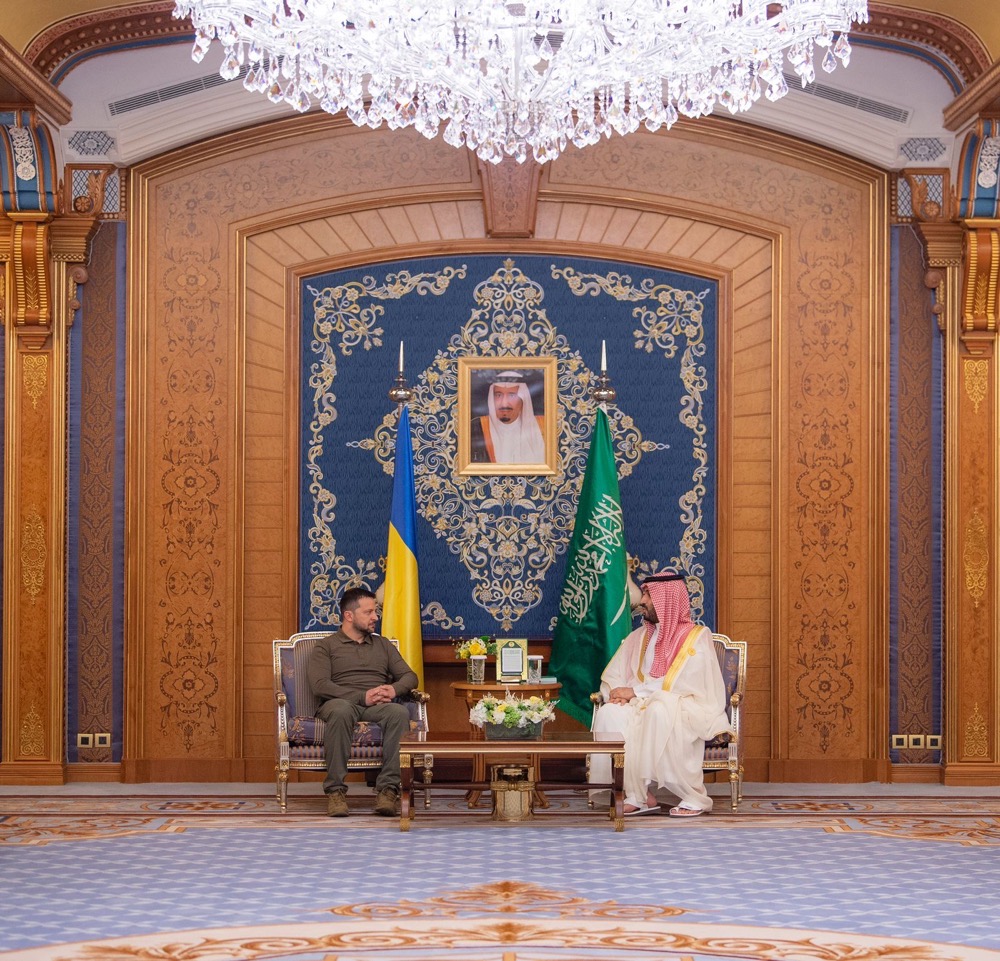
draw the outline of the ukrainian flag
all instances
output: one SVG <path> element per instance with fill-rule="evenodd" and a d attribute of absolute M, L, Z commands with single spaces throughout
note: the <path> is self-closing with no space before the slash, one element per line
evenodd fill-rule
<path fill-rule="evenodd" d="M 408 406 L 404 405 L 399 419 L 396 442 L 393 493 L 388 539 L 387 561 L 382 620 L 382 632 L 385 637 L 398 639 L 401 654 L 418 678 L 418 687 L 423 688 L 423 670 L 417 551 L 415 490 Z"/>

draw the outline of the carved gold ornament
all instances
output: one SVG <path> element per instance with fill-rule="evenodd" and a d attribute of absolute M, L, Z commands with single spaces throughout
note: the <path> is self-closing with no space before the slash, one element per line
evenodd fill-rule
<path fill-rule="evenodd" d="M 988 388 L 988 361 L 965 359 L 964 364 L 964 370 L 965 386 L 967 395 L 974 406 L 974 411 L 978 416 L 980 409 L 980 405 L 986 396 Z"/>
<path fill-rule="evenodd" d="M 39 401 L 47 386 L 48 360 L 47 355 L 32 356 L 26 355 L 23 358 L 23 379 L 24 391 L 31 400 L 32 408 L 37 410 Z"/>
<path fill-rule="evenodd" d="M 964 757 L 988 757 L 988 735 L 986 719 L 981 713 L 977 701 L 974 705 L 973 711 L 966 724 L 964 746 Z"/>
<path fill-rule="evenodd" d="M 44 521 L 36 508 L 32 508 L 25 517 L 22 529 L 20 560 L 23 588 L 34 600 L 40 595 L 44 582 L 44 571 L 46 559 L 46 534 Z"/>
<path fill-rule="evenodd" d="M 44 735 L 41 716 L 37 712 L 34 703 L 24 716 L 21 723 L 19 752 L 22 757 L 44 756 Z"/>
<path fill-rule="evenodd" d="M 986 589 L 989 557 L 986 525 L 977 507 L 973 512 L 966 525 L 963 555 L 966 588 L 973 601 L 974 606 L 977 610 Z"/>

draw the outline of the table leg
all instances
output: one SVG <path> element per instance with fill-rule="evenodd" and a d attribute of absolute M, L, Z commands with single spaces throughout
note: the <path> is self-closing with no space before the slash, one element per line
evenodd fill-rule
<path fill-rule="evenodd" d="M 536 784 L 541 782 L 541 774 L 540 755 L 533 754 L 529 756 L 529 761 L 532 767 L 534 774 L 534 779 Z M 536 788 L 534 792 L 534 797 L 540 808 L 545 809 L 549 807 L 549 802 L 544 792 Z"/>
<path fill-rule="evenodd" d="M 480 783 L 485 781 L 485 755 L 477 753 L 472 755 L 472 781 Z M 476 789 L 471 789 L 466 794 L 467 806 L 470 808 L 477 808 L 482 792 L 483 791 Z"/>
<path fill-rule="evenodd" d="M 408 753 L 400 752 L 401 793 L 400 804 L 400 830 L 404 832 L 409 831 L 411 825 L 412 813 L 411 815 L 413 796 L 413 770 L 412 766 L 413 756 Z"/>
<path fill-rule="evenodd" d="M 612 811 L 616 832 L 624 831 L 624 803 L 623 788 L 624 766 L 624 752 L 613 754 L 612 759 L 613 776 Z"/>
<path fill-rule="evenodd" d="M 424 754 L 423 776 L 424 788 L 424 805 L 425 809 L 429 809 L 431 805 L 431 788 L 434 758 L 432 754 Z"/>

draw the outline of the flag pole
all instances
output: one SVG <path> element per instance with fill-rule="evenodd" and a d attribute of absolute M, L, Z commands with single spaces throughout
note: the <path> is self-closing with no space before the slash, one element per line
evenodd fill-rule
<path fill-rule="evenodd" d="M 418 677 L 418 687 L 423 688 L 423 664 L 416 526 L 416 511 L 412 440 L 410 432 L 408 403 L 414 394 L 405 381 L 403 344 L 401 340 L 398 372 L 388 397 L 399 406 L 393 474 L 393 491 L 388 536 L 385 585 L 382 619 L 382 630 L 385 636 L 398 641 L 400 653 Z"/>

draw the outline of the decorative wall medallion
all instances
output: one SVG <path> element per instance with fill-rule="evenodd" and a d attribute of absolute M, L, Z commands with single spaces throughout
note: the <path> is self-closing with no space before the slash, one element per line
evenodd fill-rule
<path fill-rule="evenodd" d="M 980 405 L 986 396 L 988 388 L 988 374 L 989 366 L 988 361 L 984 360 L 965 359 L 963 364 L 966 393 L 973 405 L 975 413 L 979 415 Z"/>
<path fill-rule="evenodd" d="M 8 132 L 14 153 L 15 171 L 17 178 L 24 181 L 33 181 L 37 175 L 37 170 L 35 164 L 36 157 L 34 143 L 27 127 L 9 127 Z"/>
<path fill-rule="evenodd" d="M 973 605 L 977 609 L 986 590 L 989 555 L 986 525 L 977 507 L 966 524 L 963 553 L 966 588 L 973 601 Z"/>
<path fill-rule="evenodd" d="M 24 390 L 31 401 L 33 409 L 37 410 L 39 401 L 46 389 L 47 385 L 48 357 L 44 355 L 23 355 L 23 382 Z"/>
<path fill-rule="evenodd" d="M 29 711 L 22 717 L 19 742 L 19 753 L 21 757 L 35 757 L 44 756 L 44 733 L 42 719 L 38 713 L 34 704 L 32 704 Z"/>
<path fill-rule="evenodd" d="M 43 588 L 45 567 L 47 552 L 45 523 L 37 509 L 33 507 L 26 514 L 22 528 L 20 560 L 23 590 L 33 599 L 37 599 Z"/>
<path fill-rule="evenodd" d="M 964 740 L 964 757 L 969 758 L 988 757 L 988 732 L 986 719 L 981 713 L 977 701 L 966 724 Z"/>
<path fill-rule="evenodd" d="M 161 664 L 163 672 L 159 679 L 159 689 L 164 701 L 161 707 L 161 730 L 165 731 L 172 725 L 179 729 L 185 749 L 191 751 L 195 745 L 197 733 L 214 736 L 216 732 L 218 705 L 215 700 L 221 687 L 218 675 L 218 639 L 214 633 L 214 618 L 208 613 L 201 619 L 196 619 L 189 609 L 187 616 L 177 619 L 171 613 L 166 616 L 167 632 L 161 640 Z"/>

